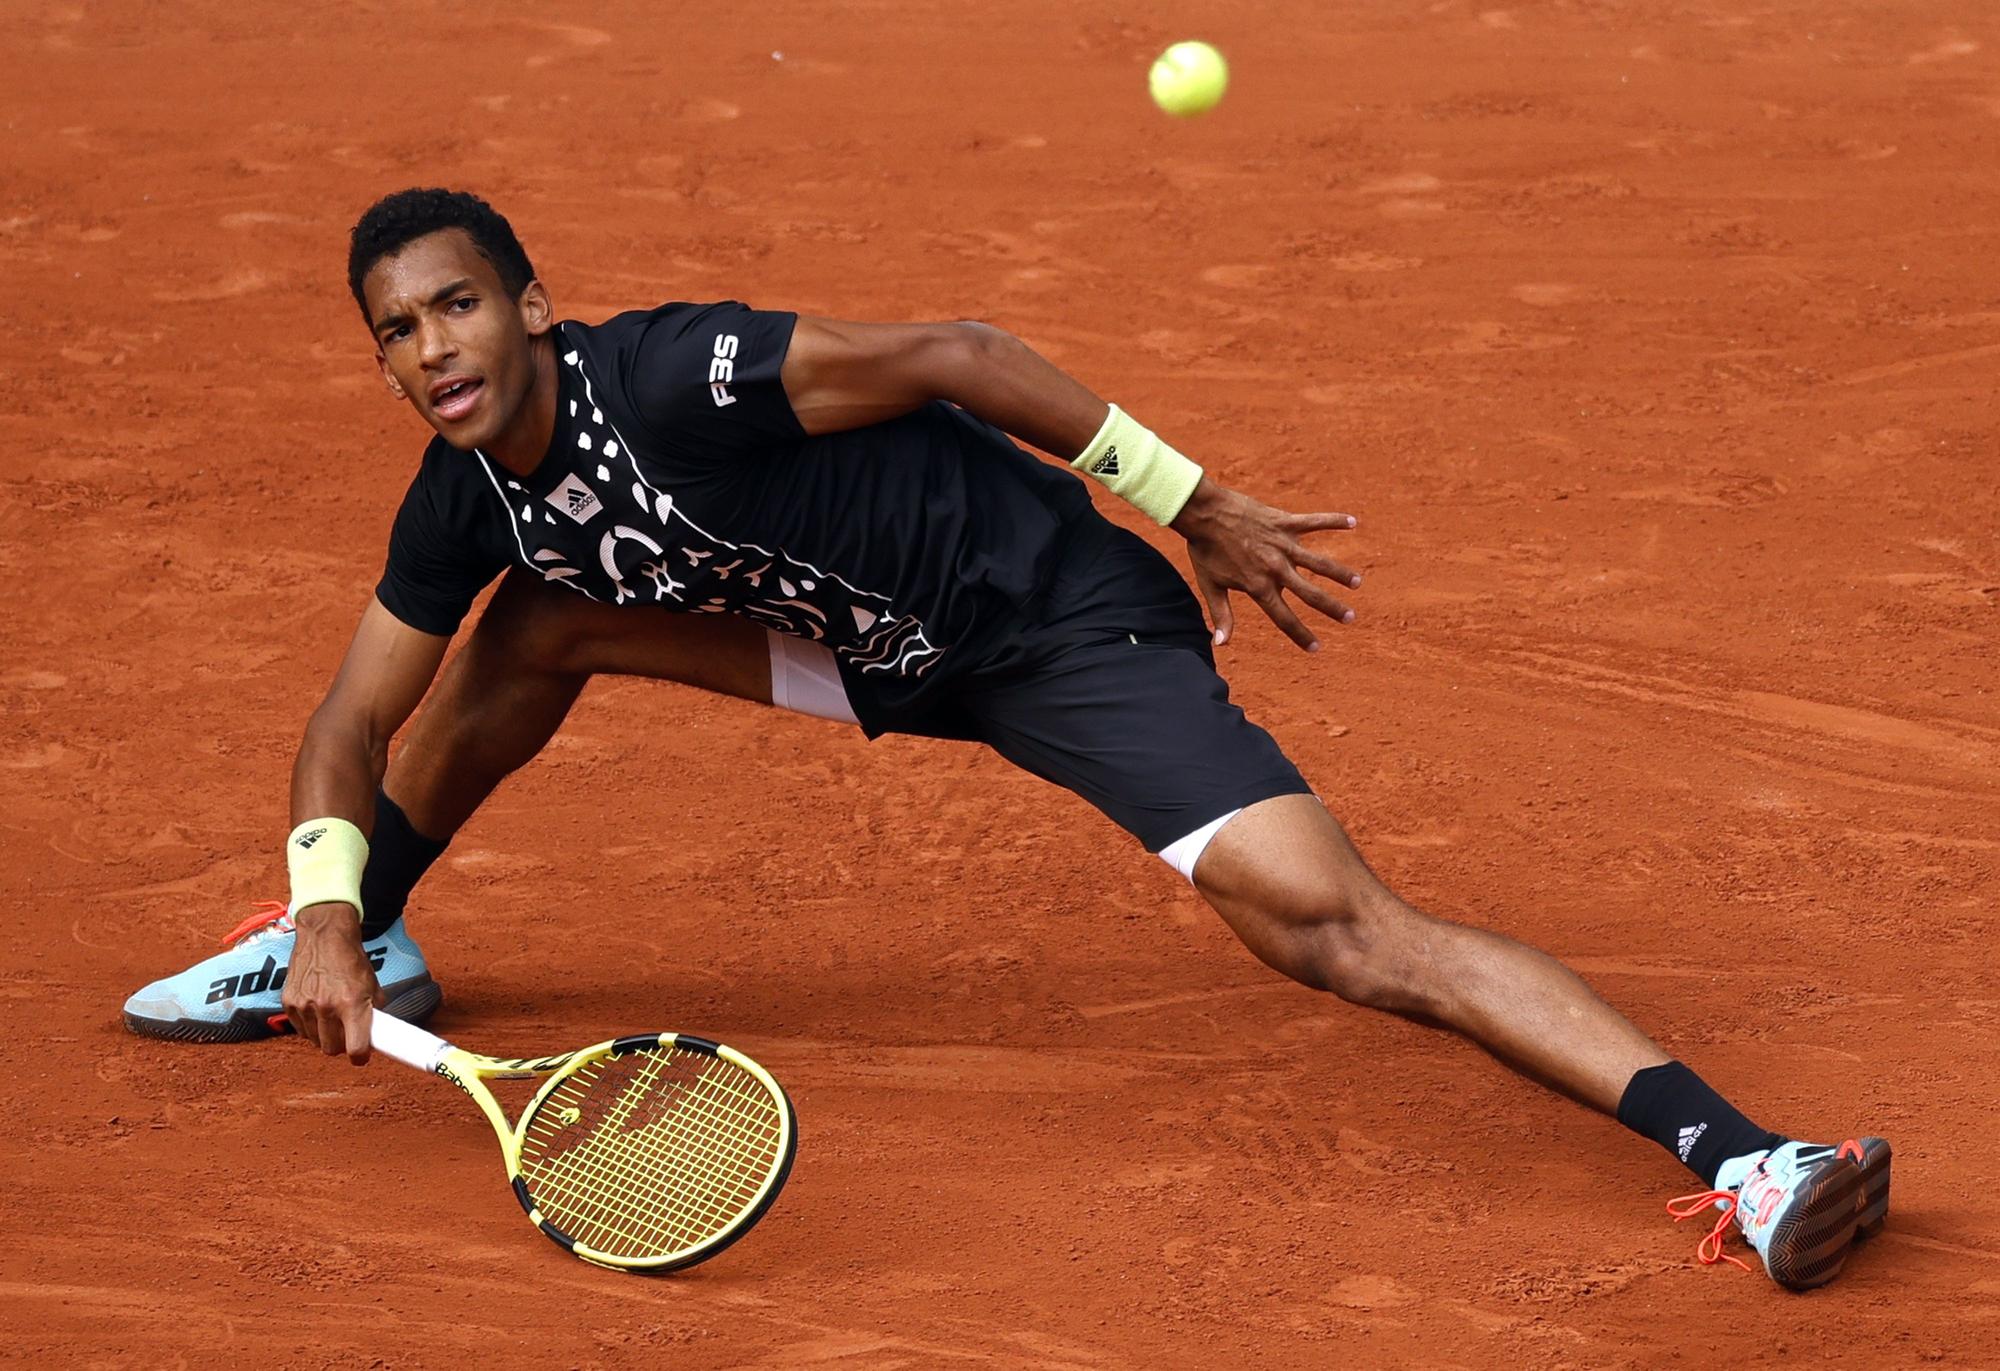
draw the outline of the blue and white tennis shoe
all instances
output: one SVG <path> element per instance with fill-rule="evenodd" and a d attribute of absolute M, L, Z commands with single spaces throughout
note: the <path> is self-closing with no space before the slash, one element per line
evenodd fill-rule
<path fill-rule="evenodd" d="M 140 1035 L 184 1041 L 232 1042 L 266 1038 L 289 1030 L 280 1000 L 295 942 L 294 922 L 282 903 L 262 902 L 257 912 L 224 937 L 226 950 L 179 973 L 146 986 L 127 1000 L 123 1012 L 125 1026 Z M 441 991 L 429 972 L 422 953 L 398 919 L 385 933 L 362 944 L 385 992 L 388 1012 L 415 1023 L 428 1018 L 441 1004 Z"/>
<path fill-rule="evenodd" d="M 1714 1189 L 1674 1200 L 1668 1208 L 1677 1220 L 1711 1211 L 1717 1214 L 1713 1228 L 1702 1240 L 1697 1253 L 1703 1263 L 1726 1261 L 1747 1269 L 1747 1264 L 1723 1251 L 1726 1231 L 1733 1221 L 1775 1282 L 1789 1289 L 1806 1290 L 1825 1284 L 1840 1274 L 1854 1240 L 1880 1230 L 1889 1204 L 1891 1149 L 1885 1139 L 1871 1137 L 1826 1147 L 1791 1140 L 1774 1149 L 1730 1159 L 1721 1166 Z"/>

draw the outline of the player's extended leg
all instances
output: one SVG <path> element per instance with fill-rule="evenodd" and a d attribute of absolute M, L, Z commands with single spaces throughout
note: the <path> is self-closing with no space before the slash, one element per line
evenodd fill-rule
<path fill-rule="evenodd" d="M 1404 902 L 1373 874 L 1334 817 L 1312 796 L 1287 795 L 1252 805 L 1223 827 L 1205 849 L 1193 875 L 1197 889 L 1263 961 L 1295 979 L 1359 1004 L 1453 1027 L 1511 1065 L 1605 1113 L 1615 1113 L 1626 1086 L 1638 1071 L 1669 1062 L 1669 1056 L 1555 958 L 1506 937 L 1426 915 Z"/>
<path fill-rule="evenodd" d="M 1889 1154 L 1880 1140 L 1864 1140 L 1852 1150 L 1806 1146 L 1760 1128 L 1547 955 L 1499 935 L 1430 916 L 1400 899 L 1376 877 L 1273 740 L 1230 703 L 1199 611 L 1173 568 L 1139 539 L 1117 531 L 1076 542 L 1030 621 L 1008 649 L 956 687 L 972 733 L 1012 762 L 1085 798 L 1189 878 L 1258 956 L 1285 974 L 1359 1004 L 1453 1028 L 1535 1077 L 1608 1114 L 1673 1153 L 1711 1187 L 1689 1205 L 1731 1208 L 1774 1277 L 1795 1287 L 1820 1284 L 1838 1272 L 1853 1236 L 1886 1210 Z"/>
<path fill-rule="evenodd" d="M 1675 1213 L 1692 1218 L 1720 1200 L 1723 1214 L 1701 1252 L 1706 1261 L 1720 1256 L 1722 1228 L 1732 1214 L 1774 1278 L 1797 1289 L 1820 1285 L 1839 1273 L 1852 1237 L 1878 1226 L 1887 1202 L 1889 1147 L 1881 1138 L 1829 1148 L 1794 1142 L 1759 1128 L 1598 996 L 1558 960 L 1512 939 L 1428 915 L 1403 902 L 1369 869 L 1336 820 L 1312 797 L 1293 793 L 1247 806 L 1216 833 L 1195 861 L 1193 883 L 1254 953 L 1277 970 L 1354 1003 L 1453 1028 L 1510 1064 L 1652 1138 L 1700 1175 L 1712 1189 L 1689 1199 Z"/>

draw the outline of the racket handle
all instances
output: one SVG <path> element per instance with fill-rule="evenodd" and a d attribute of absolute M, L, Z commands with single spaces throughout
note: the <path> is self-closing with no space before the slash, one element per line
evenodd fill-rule
<path fill-rule="evenodd" d="M 427 1073 L 432 1073 L 451 1046 L 447 1041 L 425 1030 L 386 1013 L 379 1009 L 373 1009 L 370 1031 L 373 1048 L 409 1066 Z"/>

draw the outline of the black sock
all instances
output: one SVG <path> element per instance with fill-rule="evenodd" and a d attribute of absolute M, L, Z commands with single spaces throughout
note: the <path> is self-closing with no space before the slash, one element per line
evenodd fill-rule
<path fill-rule="evenodd" d="M 1617 1109 L 1618 1122 L 1662 1145 L 1712 1188 L 1721 1163 L 1733 1157 L 1779 1146 L 1786 1139 L 1751 1122 L 1682 1063 L 1675 1061 L 1637 1071 L 1624 1091 Z"/>
<path fill-rule="evenodd" d="M 378 787 L 373 828 L 360 888 L 364 912 L 362 936 L 371 939 L 379 936 L 402 915 L 411 891 L 436 859 L 446 850 L 449 840 L 437 841 L 416 832 L 400 807 Z"/>

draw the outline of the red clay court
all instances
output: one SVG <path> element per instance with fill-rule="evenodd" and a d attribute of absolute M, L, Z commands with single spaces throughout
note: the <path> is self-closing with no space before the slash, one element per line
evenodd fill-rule
<path fill-rule="evenodd" d="M 553 24 L 462 5 L 129 4 L 16 6 L 0 49 L 0 261 L 9 300 L 0 327 L 0 893 L 12 918 L 0 1018 L 12 1055 L 0 1346 L 34 1366 L 882 1368 L 1984 1366 L 2000 1362 L 2000 1204 L 1992 1184 L 2000 1005 L 1995 899 L 2000 833 L 2000 498 L 1994 478 L 2000 327 L 2000 17 L 1978 4 L 1679 0 L 1130 6 L 918 3 L 567 7 Z M 1360 621 L 1307 658 L 1246 607 L 1223 669 L 1395 886 L 1424 906 L 1523 936 L 1562 957 L 1760 1120 L 1820 1137 L 1889 1133 L 1900 1174 L 1889 1230 L 1824 1291 L 1792 1297 L 1729 1267 L 1702 1268 L 1663 1203 L 1692 1186 L 1657 1149 L 1431 1032 L 1317 997 L 1259 966 L 1178 878 L 1077 801 L 969 747 L 886 739 L 668 687 L 600 681 L 542 762 L 505 787 L 418 894 L 410 921 L 447 993 L 437 1029 L 478 1051 L 539 1054 L 649 1027 L 712 1033 L 768 1063 L 796 1099 L 802 1143 L 791 1186 L 749 1239 L 684 1277 L 649 1283 L 583 1267 L 534 1235 L 506 1193 L 490 1134 L 453 1093 L 386 1063 L 359 1073 L 286 1041 L 205 1050 L 133 1038 L 117 1014 L 132 988 L 204 955 L 255 899 L 280 896 L 290 757 L 379 572 L 388 524 L 427 434 L 382 391 L 341 273 L 347 227 L 377 195 L 413 183 L 471 187 L 511 216 L 566 316 L 712 297 L 852 318 L 985 318 L 1016 332 L 1239 488 L 1287 507 L 1355 512 Z M 1146 102 L 1146 64 L 1189 36 L 1223 48 L 1236 80 L 1218 112 L 1179 124 Z"/>

